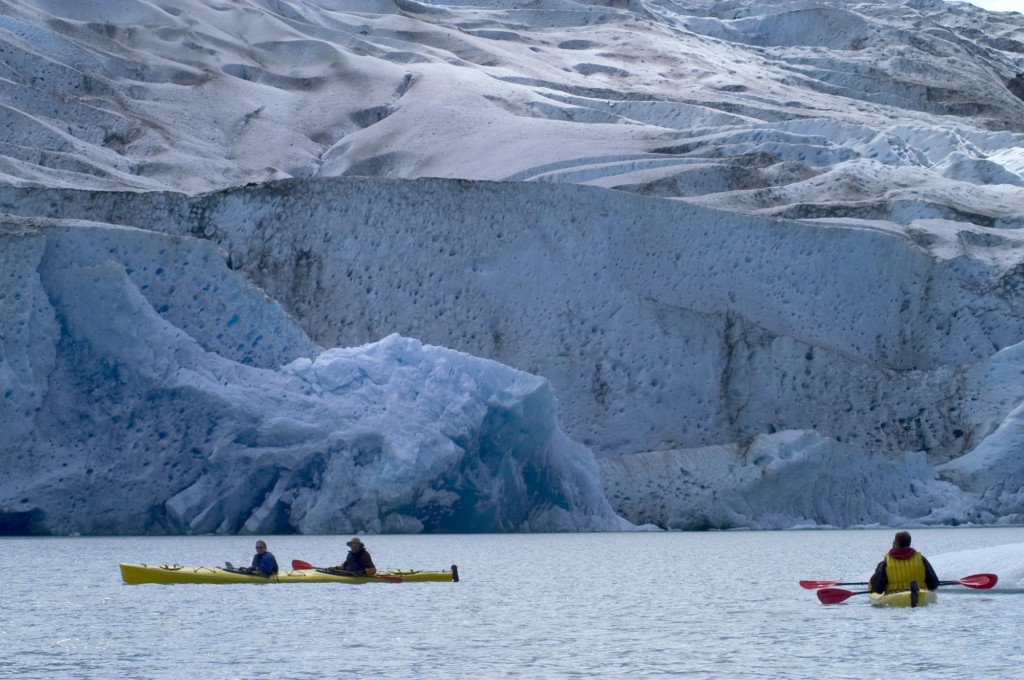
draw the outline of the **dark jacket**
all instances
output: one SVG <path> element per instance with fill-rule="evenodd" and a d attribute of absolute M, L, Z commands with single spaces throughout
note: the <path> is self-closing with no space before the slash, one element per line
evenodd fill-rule
<path fill-rule="evenodd" d="M 357 552 L 349 551 L 345 561 L 342 566 L 343 570 L 359 575 L 365 574 L 366 570 L 376 568 L 368 551 L 364 548 Z"/>
<path fill-rule="evenodd" d="M 877 566 L 875 572 L 869 580 L 869 591 L 877 593 L 884 593 L 888 585 L 888 576 L 885 558 Z M 939 580 L 934 570 L 926 558 L 921 554 L 922 561 L 925 571 L 925 578 L 924 589 L 934 590 L 939 587 Z M 900 548 L 892 548 L 887 555 L 898 560 L 910 559 L 918 552 L 909 546 Z"/>
<path fill-rule="evenodd" d="M 271 552 L 264 552 L 262 555 L 258 553 L 254 555 L 251 566 L 252 571 L 261 573 L 265 577 L 269 577 L 274 574 L 277 574 L 279 570 L 276 559 Z"/>

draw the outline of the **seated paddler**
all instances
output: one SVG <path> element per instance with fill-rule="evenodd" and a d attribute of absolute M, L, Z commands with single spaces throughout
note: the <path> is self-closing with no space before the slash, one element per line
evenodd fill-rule
<path fill-rule="evenodd" d="M 349 547 L 349 551 L 343 564 L 332 568 L 334 570 L 347 572 L 354 575 L 363 576 L 374 576 L 377 570 L 369 553 L 365 548 L 360 538 L 354 537 L 345 544 Z"/>
<path fill-rule="evenodd" d="M 258 540 L 255 545 L 256 554 L 254 556 L 249 571 L 252 573 L 258 573 L 268 578 L 272 575 L 277 574 L 279 570 L 276 559 L 272 553 L 268 552 L 266 543 L 262 540 Z"/>
<path fill-rule="evenodd" d="M 915 581 L 919 589 L 934 590 L 939 586 L 939 580 L 934 570 L 928 561 L 922 554 L 911 547 L 911 535 L 906 531 L 900 531 L 895 534 L 892 547 L 877 566 L 869 581 L 869 590 L 874 593 L 886 593 L 911 590 L 911 583 Z"/>

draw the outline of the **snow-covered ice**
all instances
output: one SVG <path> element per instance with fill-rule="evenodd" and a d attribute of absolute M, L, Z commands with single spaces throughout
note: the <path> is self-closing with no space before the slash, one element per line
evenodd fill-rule
<path fill-rule="evenodd" d="M 1005 591 L 1024 592 L 1024 543 L 1015 543 L 932 555 L 928 555 L 928 559 L 942 580 L 953 580 L 977 573 L 995 573 L 999 579 L 993 591 Z"/>

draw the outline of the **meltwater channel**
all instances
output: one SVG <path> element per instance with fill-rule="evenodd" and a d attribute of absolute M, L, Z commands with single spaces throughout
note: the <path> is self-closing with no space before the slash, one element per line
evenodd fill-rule
<path fill-rule="evenodd" d="M 0 614 L 0 678 L 316 678 L 320 677 L 411 678 L 1023 678 L 1024 670 L 1024 528 L 961 528 L 913 530 L 914 545 L 930 558 L 944 581 L 979 572 L 998 572 L 1001 583 L 991 591 L 942 588 L 936 605 L 918 609 L 876 609 L 862 595 L 826 607 L 797 583 L 802 579 L 864 581 L 891 543 L 893 529 L 762 532 L 394 536 L 364 537 L 379 568 L 446 569 L 457 563 L 461 582 L 402 584 L 131 585 L 122 583 L 117 562 L 199 565 L 247 564 L 256 537 L 67 538 L 3 538 L 0 543 L 5 576 Z M 283 566 L 295 558 L 326 566 L 341 561 L 347 536 L 263 536 Z"/>

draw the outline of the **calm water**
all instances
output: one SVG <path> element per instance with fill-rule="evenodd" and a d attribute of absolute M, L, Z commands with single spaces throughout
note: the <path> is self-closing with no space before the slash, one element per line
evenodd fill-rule
<path fill-rule="evenodd" d="M 254 537 L 0 539 L 6 581 L 0 606 L 0 678 L 317 678 L 332 675 L 371 678 L 887 678 L 913 675 L 924 678 L 1024 678 L 1024 594 L 945 588 L 937 606 L 914 610 L 872 609 L 862 595 L 828 608 L 796 583 L 800 578 L 864 580 L 891 541 L 892 531 L 840 531 L 542 535 L 371 536 L 366 541 L 379 567 L 440 569 L 459 564 L 460 584 L 123 585 L 116 562 L 202 564 L 247 563 Z M 913 544 L 934 560 L 941 553 L 1024 542 L 1024 529 L 918 529 Z M 264 537 L 283 566 L 296 557 L 319 565 L 341 561 L 346 537 Z M 940 579 L 955 579 L 966 575 L 939 571 Z"/>

